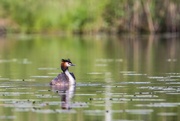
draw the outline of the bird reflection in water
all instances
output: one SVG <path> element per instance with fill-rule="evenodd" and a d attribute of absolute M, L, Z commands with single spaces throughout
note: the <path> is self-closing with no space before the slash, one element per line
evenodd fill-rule
<path fill-rule="evenodd" d="M 51 85 L 52 91 L 57 92 L 59 95 L 61 99 L 61 108 L 64 109 L 71 109 L 71 100 L 74 96 L 75 91 L 76 87 L 75 85 L 62 86 L 60 85 Z"/>
<path fill-rule="evenodd" d="M 60 94 L 61 100 L 61 105 L 62 109 L 70 109 L 71 107 L 71 100 L 74 95 L 76 82 L 75 77 L 73 73 L 69 72 L 69 69 L 68 68 L 72 66 L 75 66 L 71 61 L 70 59 L 62 59 L 61 62 L 61 67 L 62 73 L 58 74 L 58 76 L 51 81 L 50 84 L 52 88 L 52 90 L 58 92 L 59 96 Z"/>

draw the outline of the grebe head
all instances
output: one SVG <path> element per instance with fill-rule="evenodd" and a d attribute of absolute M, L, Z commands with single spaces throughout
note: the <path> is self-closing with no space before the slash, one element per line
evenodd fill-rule
<path fill-rule="evenodd" d="M 67 69 L 68 71 L 68 67 L 72 66 L 76 66 L 73 64 L 72 63 L 70 60 L 70 59 L 65 60 L 67 59 L 62 59 L 61 64 L 61 68 L 64 73 Z"/>

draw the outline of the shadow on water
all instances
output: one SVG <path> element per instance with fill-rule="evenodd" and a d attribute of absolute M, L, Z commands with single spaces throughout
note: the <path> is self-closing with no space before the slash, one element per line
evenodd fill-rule
<path fill-rule="evenodd" d="M 61 101 L 61 108 L 64 109 L 71 109 L 71 103 L 72 105 L 71 100 L 73 98 L 75 91 L 76 87 L 77 86 L 73 85 L 68 86 L 70 85 L 66 86 L 56 85 L 52 85 L 51 88 L 53 92 L 58 93 L 59 97 L 60 95 Z"/>

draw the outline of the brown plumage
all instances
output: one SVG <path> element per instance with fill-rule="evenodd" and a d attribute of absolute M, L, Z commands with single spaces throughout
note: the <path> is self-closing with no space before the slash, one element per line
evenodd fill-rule
<path fill-rule="evenodd" d="M 50 82 L 50 85 L 62 85 L 60 86 L 74 85 L 75 83 L 75 78 L 74 74 L 69 72 L 68 67 L 72 66 L 76 66 L 70 61 L 70 59 L 65 60 L 67 59 L 62 59 L 61 66 L 61 70 L 64 72 L 61 73 L 55 78 Z"/>

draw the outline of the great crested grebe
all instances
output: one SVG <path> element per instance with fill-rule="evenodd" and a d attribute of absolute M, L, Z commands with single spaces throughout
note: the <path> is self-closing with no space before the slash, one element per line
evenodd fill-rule
<path fill-rule="evenodd" d="M 76 81 L 75 83 L 75 78 L 74 74 L 69 72 L 68 67 L 72 66 L 76 66 L 70 61 L 70 59 L 65 60 L 67 59 L 62 59 L 61 64 L 61 70 L 64 72 L 61 73 L 55 78 L 50 82 L 50 85 L 58 85 L 62 86 L 75 85 Z"/>

